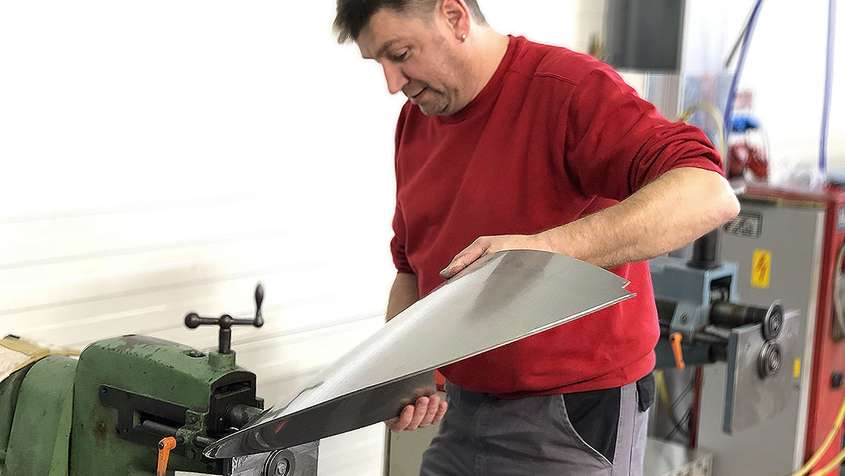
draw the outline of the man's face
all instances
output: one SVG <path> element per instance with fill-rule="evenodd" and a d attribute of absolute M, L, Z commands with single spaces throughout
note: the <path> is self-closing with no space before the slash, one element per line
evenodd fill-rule
<path fill-rule="evenodd" d="M 389 8 L 382 8 L 373 15 L 367 25 L 361 32 L 356 41 L 364 58 L 375 60 L 382 66 L 390 94 L 402 92 L 427 115 L 447 115 L 459 111 L 469 101 L 461 95 L 468 73 L 466 66 L 460 61 L 448 23 L 439 18 L 437 12 L 427 13 L 410 12 L 398 13 Z"/>

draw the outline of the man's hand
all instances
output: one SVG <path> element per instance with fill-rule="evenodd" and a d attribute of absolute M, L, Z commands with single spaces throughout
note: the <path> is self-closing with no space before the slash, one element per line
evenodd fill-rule
<path fill-rule="evenodd" d="M 425 427 L 439 423 L 445 414 L 448 406 L 446 401 L 442 399 L 437 393 L 429 397 L 422 397 L 418 398 L 415 405 L 407 405 L 402 411 L 399 417 L 389 420 L 385 422 L 392 431 L 410 431 Z"/>
<path fill-rule="evenodd" d="M 502 235 L 498 236 L 486 236 L 476 239 L 472 244 L 456 255 L 447 267 L 440 272 L 441 277 L 445 279 L 450 278 L 472 263 L 483 257 L 500 251 L 517 249 L 522 250 L 532 250 L 551 251 L 549 244 L 545 242 L 541 235 Z"/>

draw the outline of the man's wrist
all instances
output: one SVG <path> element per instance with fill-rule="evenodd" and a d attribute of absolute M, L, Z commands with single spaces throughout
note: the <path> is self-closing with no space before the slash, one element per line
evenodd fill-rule
<path fill-rule="evenodd" d="M 532 242 L 532 246 L 534 249 L 562 254 L 566 254 L 566 252 L 560 249 L 556 244 L 558 240 L 556 240 L 554 234 L 557 228 L 549 230 L 531 236 Z"/>

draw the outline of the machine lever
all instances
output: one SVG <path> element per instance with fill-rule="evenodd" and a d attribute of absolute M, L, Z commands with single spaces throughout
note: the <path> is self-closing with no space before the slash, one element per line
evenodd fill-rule
<path fill-rule="evenodd" d="M 255 290 L 254 297 L 256 305 L 256 311 L 253 323 L 252 324 L 256 327 L 262 327 L 264 323 L 261 309 L 264 298 L 264 289 L 261 283 L 258 283 Z"/>
<path fill-rule="evenodd" d="M 675 332 L 670 335 L 670 341 L 674 356 L 676 368 L 681 369 L 685 369 L 685 363 L 683 357 L 682 346 L 681 348 L 682 334 L 679 332 Z"/>
<path fill-rule="evenodd" d="M 168 436 L 159 441 L 158 446 L 157 471 L 157 476 L 166 476 L 167 468 L 169 461 L 170 452 L 176 447 L 176 440 L 173 436 Z"/>
<path fill-rule="evenodd" d="M 192 312 L 186 315 L 184 321 L 187 328 L 194 329 L 202 325 L 214 325 L 219 326 L 219 341 L 218 352 L 222 354 L 227 354 L 231 353 L 231 327 L 235 325 L 251 325 L 258 328 L 262 327 L 264 323 L 263 317 L 261 309 L 264 298 L 264 290 L 262 284 L 258 283 L 255 290 L 256 313 L 253 319 L 243 319 L 235 318 L 228 314 L 224 314 L 218 318 L 201 317 L 196 313 Z"/>

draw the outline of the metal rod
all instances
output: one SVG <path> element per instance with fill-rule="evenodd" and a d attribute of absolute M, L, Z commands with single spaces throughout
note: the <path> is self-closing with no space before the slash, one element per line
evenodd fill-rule
<path fill-rule="evenodd" d="M 732 328 L 750 324 L 758 324 L 763 322 L 767 313 L 767 309 L 752 306 L 736 304 L 727 302 L 716 302 L 712 304 L 710 312 L 710 322 L 722 327 Z"/>
<path fill-rule="evenodd" d="M 216 441 L 215 439 L 204 436 L 197 436 L 193 439 L 198 447 L 204 448 L 209 446 Z"/>
<path fill-rule="evenodd" d="M 141 423 L 142 429 L 159 436 L 174 436 L 175 438 L 178 428 L 173 427 L 166 425 L 150 420 L 146 420 Z"/>
<path fill-rule="evenodd" d="M 696 240 L 693 245 L 693 255 L 688 265 L 697 269 L 711 269 L 719 266 L 718 252 L 719 244 L 719 229 L 716 229 Z"/>
<path fill-rule="evenodd" d="M 231 329 L 227 328 L 221 327 L 219 331 L 219 346 L 218 350 L 220 354 L 227 354 L 231 353 Z"/>
<path fill-rule="evenodd" d="M 828 14 L 826 58 L 824 93 L 822 119 L 819 152 L 819 170 L 824 173 L 827 167 L 827 147 L 829 128 L 829 124 L 830 106 L 833 80 L 835 32 L 836 14 L 835 0 L 829 0 Z"/>
<path fill-rule="evenodd" d="M 700 343 L 721 346 L 726 346 L 729 340 L 720 336 L 709 334 L 702 332 L 697 332 L 691 336 L 684 335 L 683 344 L 688 344 Z M 668 324 L 666 326 L 661 322 L 660 329 L 660 333 L 661 337 L 667 337 L 673 333 Z"/>
<path fill-rule="evenodd" d="M 240 429 L 248 425 L 249 422 L 263 411 L 261 408 L 254 407 L 242 404 L 239 404 L 232 407 L 227 413 L 227 422 L 229 426 Z"/>

